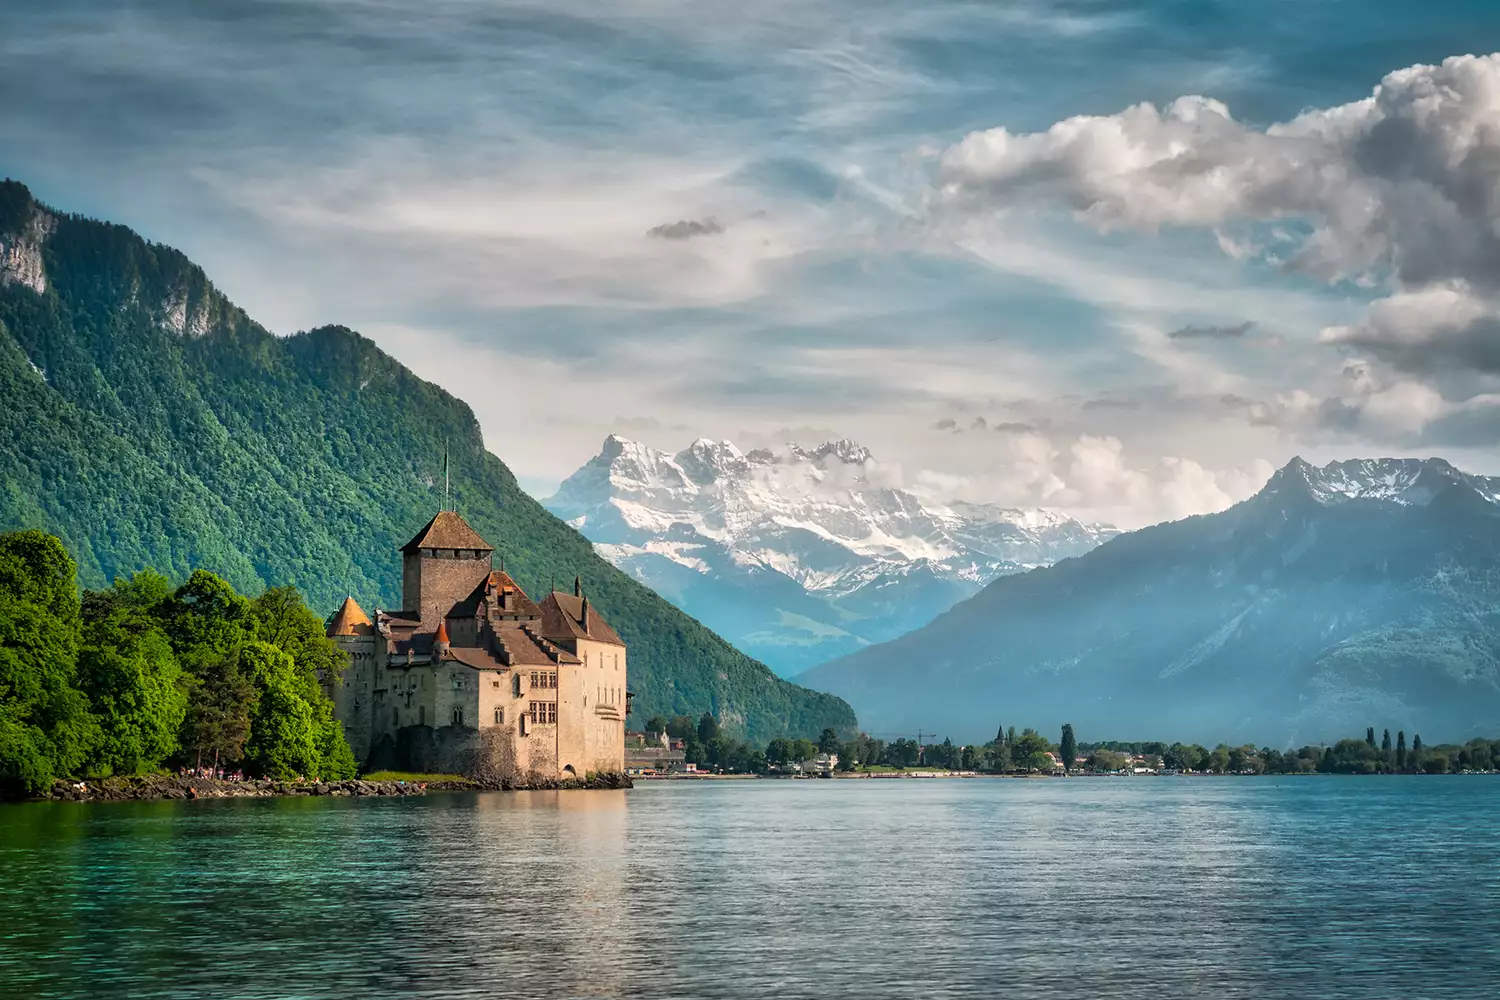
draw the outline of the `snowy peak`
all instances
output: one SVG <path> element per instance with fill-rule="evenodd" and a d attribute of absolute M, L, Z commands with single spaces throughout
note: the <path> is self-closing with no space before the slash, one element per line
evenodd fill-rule
<path fill-rule="evenodd" d="M 706 486 L 722 478 L 737 478 L 748 472 L 751 464 L 735 445 L 727 440 L 716 442 L 701 437 L 675 456 L 675 463 L 691 481 L 699 485 Z"/>
<path fill-rule="evenodd" d="M 1058 513 L 978 504 L 933 505 L 892 483 L 867 448 L 847 439 L 742 452 L 733 442 L 700 438 L 673 455 L 612 434 L 593 458 L 565 481 L 545 505 L 593 541 L 599 553 L 778 669 L 809 665 L 850 648 L 836 644 L 880 641 L 920 625 L 996 577 L 1082 554 L 1119 532 L 1108 526 L 1086 525 Z"/>
<path fill-rule="evenodd" d="M 1493 504 L 1500 496 L 1500 479 L 1466 474 L 1441 458 L 1417 459 L 1410 458 L 1356 459 L 1330 463 L 1320 468 L 1296 456 L 1274 475 L 1259 495 L 1263 497 L 1290 495 L 1304 496 L 1325 507 L 1356 501 L 1384 502 L 1412 506 L 1425 506 L 1438 496 L 1456 487 L 1470 490 Z"/>

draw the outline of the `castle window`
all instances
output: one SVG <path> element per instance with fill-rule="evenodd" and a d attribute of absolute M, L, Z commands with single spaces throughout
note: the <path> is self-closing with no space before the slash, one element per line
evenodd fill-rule
<path fill-rule="evenodd" d="M 452 724 L 455 726 L 462 726 L 464 723 L 462 708 L 454 708 L 452 712 Z"/>
<path fill-rule="evenodd" d="M 497 707 L 494 711 L 494 719 L 496 724 L 499 725 L 504 723 L 504 713 L 503 709 Z"/>
<path fill-rule="evenodd" d="M 492 683 L 493 688 L 499 688 L 500 684 L 499 680 L 493 680 Z"/>
<path fill-rule="evenodd" d="M 532 701 L 529 707 L 531 721 L 536 725 L 555 724 L 557 719 L 556 712 L 556 702 L 540 702 Z"/>
<path fill-rule="evenodd" d="M 456 675 L 451 677 L 453 690 L 458 690 L 462 689 L 464 685 L 462 676 Z"/>
<path fill-rule="evenodd" d="M 521 689 L 521 679 L 519 673 L 512 676 L 512 689 L 513 697 L 520 697 L 522 692 Z"/>

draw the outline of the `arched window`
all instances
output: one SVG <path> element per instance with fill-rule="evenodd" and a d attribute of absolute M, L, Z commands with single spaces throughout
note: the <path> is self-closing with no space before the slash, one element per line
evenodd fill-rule
<path fill-rule="evenodd" d="M 455 726 L 463 726 L 463 712 L 462 708 L 457 707 L 452 710 L 452 724 Z"/>
<path fill-rule="evenodd" d="M 496 707 L 494 711 L 494 718 L 495 724 L 499 725 L 504 723 L 504 709 Z"/>

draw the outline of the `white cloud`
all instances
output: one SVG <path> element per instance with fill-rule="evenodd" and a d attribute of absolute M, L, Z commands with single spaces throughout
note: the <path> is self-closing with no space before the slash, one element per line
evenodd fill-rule
<path fill-rule="evenodd" d="M 1389 289 L 1359 321 L 1324 328 L 1322 343 L 1366 350 L 1376 361 L 1422 375 L 1456 369 L 1500 374 L 1500 55 L 1452 57 L 1437 66 L 1417 65 L 1392 72 L 1362 101 L 1305 112 L 1293 120 L 1261 129 L 1236 120 L 1224 103 L 1202 96 L 1183 96 L 1161 109 L 1142 103 L 1113 115 L 1071 117 L 1039 133 L 1015 134 L 1002 127 L 973 133 L 938 156 L 933 206 L 941 214 L 992 220 L 1041 204 L 1062 204 L 1100 231 L 1181 227 L 1210 230 L 1225 254 L 1237 260 L 1255 260 L 1322 280 Z M 1407 380 L 1358 394 L 1357 408 L 1372 428 L 1411 434 L 1451 409 L 1445 398 L 1470 399 L 1493 386 L 1449 379 L 1436 389 Z M 1313 408 L 1309 396 L 1292 389 L 1260 413 L 1262 419 L 1280 419 Z"/>

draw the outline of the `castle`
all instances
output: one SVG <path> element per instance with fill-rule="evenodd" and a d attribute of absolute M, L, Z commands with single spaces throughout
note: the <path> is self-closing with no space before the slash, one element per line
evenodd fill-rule
<path fill-rule="evenodd" d="M 519 783 L 623 772 L 624 726 L 629 707 L 626 646 L 575 582 L 572 594 L 554 591 L 537 605 L 503 569 L 493 568 L 493 549 L 458 513 L 444 509 L 403 546 L 403 611 L 376 610 L 372 620 L 350 596 L 328 623 L 327 633 L 351 658 L 342 683 L 329 689 L 355 757 L 372 769 L 483 773 Z"/>

